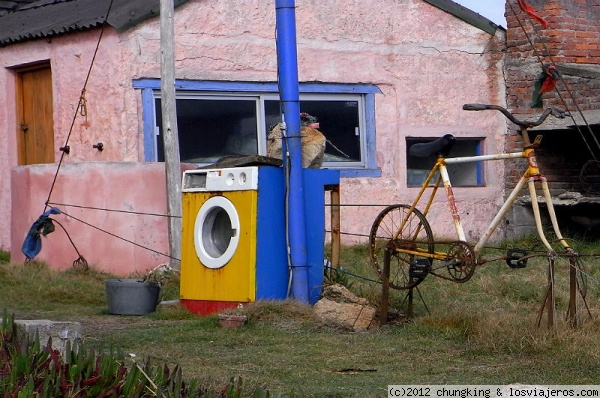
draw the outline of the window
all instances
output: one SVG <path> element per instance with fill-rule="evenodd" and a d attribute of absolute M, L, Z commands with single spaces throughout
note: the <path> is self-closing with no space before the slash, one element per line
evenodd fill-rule
<path fill-rule="evenodd" d="M 429 142 L 435 140 L 432 138 L 420 138 L 406 137 L 407 154 L 407 187 L 418 187 L 424 182 L 436 161 L 436 155 L 424 158 L 416 157 L 408 155 L 409 148 L 415 144 Z M 452 186 L 461 187 L 484 186 L 482 167 L 482 161 L 456 164 L 448 164 L 447 168 Z M 456 138 L 456 141 L 450 152 L 449 157 L 475 156 L 481 154 L 483 138 Z"/>
<path fill-rule="evenodd" d="M 224 156 L 235 155 L 266 155 L 266 140 L 271 128 L 281 121 L 280 103 L 276 83 L 190 82 L 177 81 L 176 102 L 181 161 L 205 165 L 213 163 Z M 340 169 L 343 176 L 380 176 L 375 161 L 374 95 L 380 91 L 373 85 L 300 84 L 300 110 L 318 118 L 320 130 L 327 138 L 323 167 Z M 164 152 L 161 128 L 160 81 L 156 79 L 143 79 L 134 81 L 134 87 L 142 90 L 146 161 L 164 161 Z"/>
<path fill-rule="evenodd" d="M 258 145 L 256 100 L 250 97 L 225 97 L 189 96 L 177 96 L 176 102 L 180 152 L 180 158 L 181 162 L 205 164 L 214 163 L 223 156 L 234 155 L 245 155 L 258 154 Z M 161 102 L 159 98 L 155 98 L 156 129 L 159 133 L 156 137 L 157 161 L 164 161 L 164 152 L 162 134 Z"/>

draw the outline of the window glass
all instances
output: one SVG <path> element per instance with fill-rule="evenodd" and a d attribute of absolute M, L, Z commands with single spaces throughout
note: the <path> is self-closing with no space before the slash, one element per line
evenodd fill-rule
<path fill-rule="evenodd" d="M 267 155 L 267 137 L 271 128 L 281 121 L 281 113 L 279 97 L 279 85 L 275 82 L 257 82 L 177 80 L 176 102 L 181 160 L 202 165 L 209 165 L 228 155 Z M 377 86 L 368 84 L 312 83 L 299 83 L 300 112 L 306 112 L 318 118 L 319 128 L 327 140 L 325 157 L 322 167 L 339 169 L 343 177 L 382 176 L 376 160 L 375 95 L 381 93 Z M 133 87 L 140 90 L 143 111 L 144 157 L 146 161 L 164 161 L 164 155 L 160 101 L 161 90 L 160 79 L 143 78 L 133 80 Z"/>
<path fill-rule="evenodd" d="M 417 157 L 409 155 L 408 151 L 413 144 L 422 143 L 433 141 L 431 138 L 406 138 L 407 150 L 407 186 L 412 187 L 418 187 L 425 181 L 436 161 L 435 155 L 428 157 Z M 448 164 L 447 168 L 452 186 L 458 187 L 483 186 L 482 161 L 456 164 Z M 447 157 L 452 157 L 475 156 L 481 154 L 481 149 L 482 139 L 477 138 L 469 139 L 458 138 Z"/>
<path fill-rule="evenodd" d="M 181 162 L 196 163 L 213 163 L 225 156 L 258 154 L 256 104 L 256 98 L 205 98 L 201 97 L 190 99 L 177 98 L 176 102 L 177 120 L 179 135 L 180 156 Z M 164 161 L 164 155 L 163 140 L 160 132 L 156 139 L 158 161 Z M 161 109 L 160 99 L 155 99 L 157 125 L 162 126 Z"/>
<path fill-rule="evenodd" d="M 272 128 L 281 121 L 280 102 L 276 96 L 260 96 L 237 97 L 233 96 L 195 96 L 188 94 L 183 98 L 176 98 L 177 119 L 179 134 L 180 156 L 182 162 L 205 164 L 213 163 L 225 156 L 266 154 L 266 138 Z M 361 102 L 358 96 L 341 96 L 333 100 L 331 95 L 309 96 L 300 100 L 300 110 L 316 117 L 319 123 L 319 129 L 327 138 L 324 165 L 329 167 L 360 166 L 363 159 L 363 146 L 361 142 Z M 160 98 L 155 98 L 156 123 L 159 133 L 156 137 L 157 160 L 164 161 L 164 155 Z M 258 119 L 264 120 L 264 125 L 258 126 Z"/>
<path fill-rule="evenodd" d="M 317 118 L 319 125 L 319 131 L 323 133 L 327 140 L 324 158 L 325 165 L 330 162 L 336 167 L 343 167 L 342 162 L 359 164 L 362 160 L 362 150 L 360 128 L 360 101 L 356 98 L 341 99 L 337 100 L 325 99 L 300 99 L 300 111 L 305 112 Z M 265 100 L 265 118 L 267 133 L 280 119 L 280 103 L 276 100 Z"/>

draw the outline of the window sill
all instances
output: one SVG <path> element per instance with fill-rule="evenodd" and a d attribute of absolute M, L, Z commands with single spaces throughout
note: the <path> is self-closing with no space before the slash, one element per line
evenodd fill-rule
<path fill-rule="evenodd" d="M 369 177 L 381 177 L 382 174 L 381 169 L 377 168 L 378 169 L 338 169 L 340 172 L 340 177 L 345 178 Z"/>

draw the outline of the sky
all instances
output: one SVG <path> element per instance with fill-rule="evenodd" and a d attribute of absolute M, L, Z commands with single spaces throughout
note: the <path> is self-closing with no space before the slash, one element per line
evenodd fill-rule
<path fill-rule="evenodd" d="M 501 26 L 506 27 L 506 22 L 504 16 L 504 12 L 505 0 L 452 0 L 455 2 L 464 6 L 465 7 L 470 9 L 487 18 L 493 22 Z"/>

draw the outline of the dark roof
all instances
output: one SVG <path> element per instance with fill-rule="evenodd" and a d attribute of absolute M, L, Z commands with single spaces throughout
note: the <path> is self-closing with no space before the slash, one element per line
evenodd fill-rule
<path fill-rule="evenodd" d="M 103 24 L 110 5 L 110 14 L 107 22 L 120 31 L 124 30 L 146 19 L 159 15 L 160 5 L 160 0 L 112 0 L 112 7 L 111 0 L 0 0 L 0 47 L 23 41 L 52 36 L 94 28 Z M 450 0 L 423 0 L 491 34 L 495 33 L 498 28 L 503 29 L 486 18 Z M 173 0 L 176 7 L 188 0 Z"/>
<path fill-rule="evenodd" d="M 104 23 L 108 11 L 110 6 L 110 12 L 107 22 L 119 31 L 124 30 L 146 19 L 159 15 L 160 5 L 160 0 L 112 0 L 112 5 L 110 0 L 40 0 L 34 1 L 28 0 L 0 1 L 0 47 L 22 41 L 59 35 L 75 31 L 80 31 L 100 26 Z M 174 0 L 175 6 L 185 3 L 188 0 Z"/>
<path fill-rule="evenodd" d="M 16 11 L 24 6 L 25 6 L 37 0 L 10 0 L 12 1 L 4 0 L 0 0 L 0 16 L 10 12 Z"/>
<path fill-rule="evenodd" d="M 505 30 L 505 29 L 479 14 L 463 6 L 458 4 L 451 0 L 424 0 L 424 1 L 441 9 L 474 26 L 488 33 L 493 35 L 498 29 Z"/>

